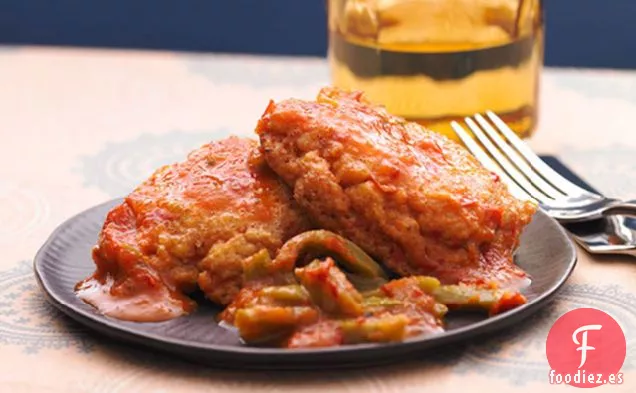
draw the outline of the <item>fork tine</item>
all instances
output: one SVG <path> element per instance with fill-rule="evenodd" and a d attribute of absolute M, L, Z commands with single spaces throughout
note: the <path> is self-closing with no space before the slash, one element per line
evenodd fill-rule
<path fill-rule="evenodd" d="M 535 170 L 538 174 L 555 187 L 570 196 L 581 195 L 595 195 L 577 186 L 556 172 L 546 164 L 513 132 L 496 114 L 491 111 L 486 111 L 487 115 L 509 142 L 525 159 Z"/>
<path fill-rule="evenodd" d="M 565 195 L 548 183 L 532 169 L 518 153 L 508 144 L 482 115 L 476 114 L 474 117 L 481 126 L 483 131 L 487 134 L 504 153 L 508 159 L 512 161 L 516 166 L 528 179 L 536 188 L 553 199 L 561 198 Z"/>
<path fill-rule="evenodd" d="M 509 176 L 513 180 L 533 198 L 538 201 L 544 203 L 552 200 L 534 187 L 514 166 L 508 159 L 504 157 L 498 149 L 492 143 L 472 118 L 466 116 L 465 121 L 466 123 L 473 133 L 481 143 L 487 152 L 491 155 L 494 160 Z"/>
<path fill-rule="evenodd" d="M 507 186 L 512 195 L 521 200 L 530 200 L 532 199 L 528 193 L 523 190 L 511 179 L 501 169 L 484 151 L 467 133 L 460 124 L 452 120 L 451 125 L 455 132 L 467 148 L 477 159 L 482 165 L 499 176 L 500 178 Z"/>

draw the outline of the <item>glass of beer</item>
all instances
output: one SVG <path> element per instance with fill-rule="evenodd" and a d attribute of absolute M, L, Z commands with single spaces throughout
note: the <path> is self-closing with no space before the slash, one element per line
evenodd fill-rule
<path fill-rule="evenodd" d="M 543 6 L 541 0 L 328 0 L 329 58 L 333 85 L 341 88 L 365 91 L 367 99 L 384 106 L 392 113 L 420 123 L 434 130 L 454 138 L 449 122 L 490 109 L 501 116 L 521 138 L 531 135 L 537 122 L 538 89 L 540 72 L 543 62 Z"/>

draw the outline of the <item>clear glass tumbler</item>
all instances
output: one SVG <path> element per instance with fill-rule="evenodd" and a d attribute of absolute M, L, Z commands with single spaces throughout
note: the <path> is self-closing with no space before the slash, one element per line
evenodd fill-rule
<path fill-rule="evenodd" d="M 436 131 L 453 136 L 448 122 L 479 112 L 494 110 L 522 137 L 528 137 L 534 130 L 537 120 L 539 77 L 543 62 L 543 6 L 541 0 L 328 0 L 329 56 L 333 84 L 338 87 L 364 91 L 370 100 L 385 105 L 390 112 L 420 123 Z"/>

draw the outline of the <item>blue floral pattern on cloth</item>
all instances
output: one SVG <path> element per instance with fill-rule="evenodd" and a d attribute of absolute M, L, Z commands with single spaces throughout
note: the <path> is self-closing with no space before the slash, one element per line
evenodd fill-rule
<path fill-rule="evenodd" d="M 213 140 L 228 136 L 229 132 L 222 130 L 207 132 L 188 132 L 176 131 L 158 135 L 143 134 L 133 140 L 119 143 L 108 143 L 95 156 L 83 156 L 75 171 L 83 175 L 85 186 L 94 186 L 114 197 L 120 197 L 129 193 L 142 181 L 148 177 L 159 167 L 184 160 L 189 152 Z"/>
<path fill-rule="evenodd" d="M 255 61 L 247 55 L 242 62 L 238 63 L 235 57 L 214 56 L 214 61 L 210 61 L 209 55 L 201 55 L 199 56 L 190 56 L 184 60 L 189 71 L 202 76 L 215 83 L 242 86 L 249 86 L 253 88 L 270 87 L 296 87 L 319 83 L 323 84 L 329 81 L 328 69 L 321 60 L 312 61 L 302 60 L 304 61 L 282 60 Z"/>
<path fill-rule="evenodd" d="M 454 371 L 464 374 L 483 374 L 495 377 L 505 378 L 518 385 L 533 382 L 546 381 L 549 370 L 549 366 L 545 354 L 545 346 L 548 333 L 555 321 L 566 312 L 576 308 L 590 307 L 603 310 L 619 321 L 626 336 L 628 352 L 622 370 L 633 370 L 636 366 L 636 340 L 626 332 L 636 331 L 636 295 L 627 292 L 619 286 L 611 285 L 600 286 L 588 284 L 570 284 L 563 289 L 552 304 L 525 321 L 503 333 L 496 333 L 494 338 L 486 340 L 482 343 L 469 345 L 458 362 L 454 366 Z"/>
<path fill-rule="evenodd" d="M 24 347 L 24 352 L 32 354 L 44 349 L 76 348 L 79 352 L 90 352 L 95 344 L 82 327 L 74 323 L 69 323 L 68 319 L 46 302 L 44 296 L 36 282 L 30 262 L 23 261 L 17 264 L 14 268 L 7 271 L 0 272 L 0 346 L 7 345 L 18 345 Z"/>
<path fill-rule="evenodd" d="M 0 217 L 2 217 L 2 225 L 0 225 L 0 245 L 11 244 L 21 238 L 29 235 L 49 219 L 51 207 L 45 195 L 40 191 L 20 186 L 0 179 Z"/>

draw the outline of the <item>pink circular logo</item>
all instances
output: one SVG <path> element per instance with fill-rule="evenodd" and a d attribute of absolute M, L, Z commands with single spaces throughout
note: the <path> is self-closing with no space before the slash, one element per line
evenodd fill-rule
<path fill-rule="evenodd" d="M 546 345 L 546 354 L 550 367 L 549 382 L 555 384 L 568 384 L 572 386 L 588 388 L 608 384 L 623 384 L 623 376 L 620 371 L 626 357 L 626 341 L 624 333 L 616 320 L 606 313 L 600 310 L 592 308 L 580 308 L 568 312 L 560 317 L 551 328 L 548 335 Z"/>

